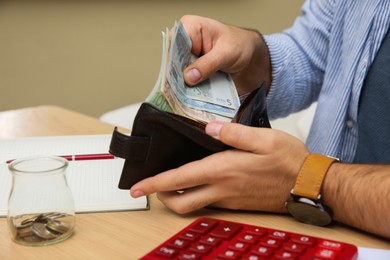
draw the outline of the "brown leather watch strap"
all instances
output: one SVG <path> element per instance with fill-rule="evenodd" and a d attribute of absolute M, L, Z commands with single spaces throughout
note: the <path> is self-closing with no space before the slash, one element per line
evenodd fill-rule
<path fill-rule="evenodd" d="M 292 193 L 297 196 L 308 198 L 315 200 L 317 200 L 320 193 L 321 188 L 323 180 L 329 168 L 337 159 L 318 154 L 310 154 L 305 160 L 302 166 L 296 182 Z"/>

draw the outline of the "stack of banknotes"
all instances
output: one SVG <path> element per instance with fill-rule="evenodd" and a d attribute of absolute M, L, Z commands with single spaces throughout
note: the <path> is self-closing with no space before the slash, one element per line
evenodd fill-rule
<path fill-rule="evenodd" d="M 206 123 L 214 120 L 227 121 L 231 121 L 237 112 L 240 105 L 240 101 L 233 81 L 228 74 L 221 72 L 217 72 L 206 80 L 195 86 L 189 87 L 184 81 L 183 72 L 186 67 L 194 61 L 197 57 L 191 53 L 192 43 L 183 26 L 180 22 L 176 22 L 170 33 L 167 28 L 165 32 L 162 32 L 163 40 L 162 60 L 159 75 L 156 84 L 146 100 L 162 110 L 190 118 L 194 120 Z"/>

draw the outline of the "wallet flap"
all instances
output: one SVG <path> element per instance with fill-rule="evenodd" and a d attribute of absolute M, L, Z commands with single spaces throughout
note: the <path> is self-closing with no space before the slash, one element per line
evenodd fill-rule
<path fill-rule="evenodd" d="M 205 125 L 195 121 L 173 114 L 160 110 L 149 103 L 143 103 L 139 109 L 134 121 L 132 133 L 128 136 L 120 133 L 115 129 L 113 135 L 113 139 L 110 146 L 110 150 L 113 154 L 126 159 L 123 168 L 118 187 L 121 189 L 130 189 L 132 185 L 141 180 L 152 176 L 167 170 L 179 167 L 184 164 L 193 161 L 201 159 L 211 154 L 231 148 L 220 141 L 206 134 L 204 130 Z M 141 155 L 136 155 L 139 150 Z M 130 155 L 124 155 L 127 151 Z M 143 142 L 145 147 L 141 147 Z"/>
<path fill-rule="evenodd" d="M 144 161 L 146 160 L 151 141 L 149 137 L 135 136 L 130 136 L 120 133 L 115 126 L 110 145 L 109 152 L 115 156 L 125 159 L 140 161 Z"/>
<path fill-rule="evenodd" d="M 174 132 L 178 135 L 182 135 L 205 149 L 213 151 L 221 151 L 230 147 L 218 140 L 210 136 L 205 133 L 205 124 L 201 123 L 179 115 L 163 111 L 151 104 L 146 102 L 141 104 L 138 112 L 135 118 L 132 131 L 132 136 L 145 136 L 145 134 L 148 130 L 143 128 L 159 125 L 160 129 L 171 129 L 170 131 Z M 151 132 L 148 136 L 149 138 L 158 133 L 148 131 Z M 157 127 L 155 131 L 159 131 Z"/>

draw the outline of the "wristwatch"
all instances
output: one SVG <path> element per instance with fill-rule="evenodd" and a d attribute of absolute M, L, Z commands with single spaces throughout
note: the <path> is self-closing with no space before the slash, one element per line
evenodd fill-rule
<path fill-rule="evenodd" d="M 320 193 L 323 180 L 329 168 L 333 163 L 338 161 L 338 159 L 318 154 L 310 154 L 305 160 L 300 170 L 294 187 L 290 193 L 291 197 L 285 204 L 286 208 L 293 217 L 302 222 L 315 225 L 322 226 L 330 224 L 332 220 L 332 211 L 321 203 L 321 195 Z"/>

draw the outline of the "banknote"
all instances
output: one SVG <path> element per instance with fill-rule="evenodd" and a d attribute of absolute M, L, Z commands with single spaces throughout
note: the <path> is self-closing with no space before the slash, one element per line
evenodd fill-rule
<path fill-rule="evenodd" d="M 163 89 L 163 93 L 166 98 L 167 101 L 171 106 L 177 115 L 178 114 L 182 116 L 188 117 L 197 121 L 204 122 L 209 122 L 217 120 L 220 121 L 224 121 L 228 122 L 232 120 L 232 118 L 220 115 L 206 111 L 203 110 L 193 109 L 187 106 L 186 106 L 179 101 L 173 91 L 170 87 L 166 87 Z M 167 81 L 166 84 L 170 84 Z"/>
<path fill-rule="evenodd" d="M 163 83 L 164 84 L 165 84 L 166 78 L 165 74 L 166 70 L 166 62 L 168 58 L 169 40 L 167 36 L 168 32 L 168 29 L 166 29 L 166 32 L 162 32 L 163 39 L 163 43 L 161 63 L 158 78 L 153 89 L 146 99 L 146 101 L 154 105 L 164 111 L 170 112 L 172 113 L 174 112 L 161 91 Z"/>
<path fill-rule="evenodd" d="M 218 72 L 199 84 L 193 87 L 189 87 L 185 84 L 184 79 L 183 72 L 186 67 L 197 58 L 191 53 L 192 43 L 184 28 L 180 22 L 174 24 L 175 25 L 172 31 L 172 35 L 171 44 L 169 52 L 169 62 L 167 70 L 167 78 L 170 85 L 176 94 L 179 100 L 183 103 L 189 100 L 201 101 L 203 102 L 188 103 L 186 105 L 196 109 L 211 109 L 207 111 L 219 113 L 219 110 L 214 111 L 208 106 L 201 103 L 204 102 L 228 108 L 234 112 L 239 106 L 239 100 L 237 92 L 233 82 L 228 74 Z M 225 114 L 230 113 L 225 110 Z"/>
<path fill-rule="evenodd" d="M 240 101 L 233 81 L 228 74 L 221 72 L 217 72 L 209 78 L 196 86 L 190 87 L 185 84 L 183 74 L 184 69 L 197 58 L 191 52 L 192 45 L 191 41 L 180 22 L 176 23 L 171 31 L 167 29 L 162 34 L 163 41 L 162 48 L 162 57 L 159 74 L 156 82 L 151 92 L 145 100 L 153 104 L 162 110 L 191 118 L 191 119 L 207 123 L 214 120 L 227 121 L 231 121 L 240 106 Z"/>

